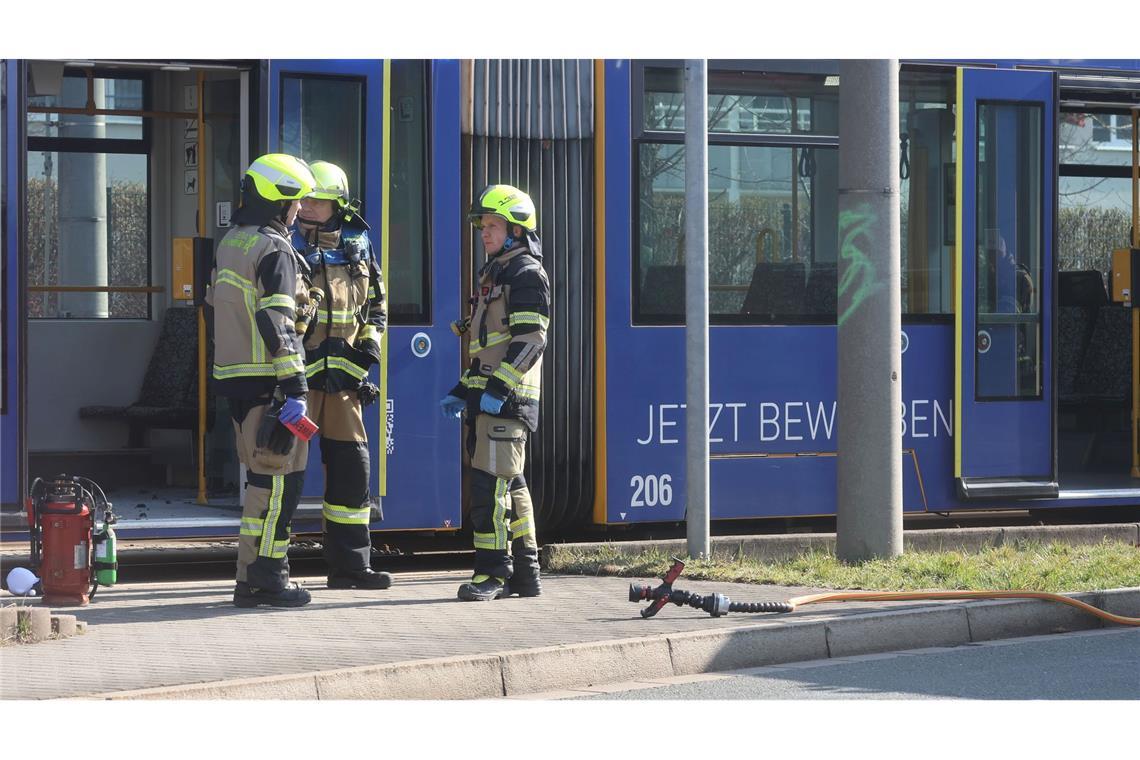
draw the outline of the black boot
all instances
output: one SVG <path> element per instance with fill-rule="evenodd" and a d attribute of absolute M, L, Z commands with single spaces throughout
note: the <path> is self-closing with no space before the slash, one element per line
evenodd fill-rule
<path fill-rule="evenodd" d="M 541 580 L 537 572 L 531 578 L 521 577 L 517 572 L 508 582 L 504 596 L 516 595 L 520 597 L 536 597 L 541 595 L 542 591 Z"/>
<path fill-rule="evenodd" d="M 374 590 L 388 589 L 393 581 L 391 574 L 387 572 L 380 572 L 374 571 L 370 568 L 357 571 L 333 571 L 329 573 L 327 580 L 327 587 L 331 589 L 343 589 L 354 588 Z"/>
<path fill-rule="evenodd" d="M 251 587 L 248 583 L 238 581 L 236 585 L 233 598 L 233 605 L 240 608 L 251 608 L 263 605 L 278 607 L 299 607 L 308 604 L 311 600 L 311 596 L 308 591 L 295 582 L 287 584 L 285 588 L 278 591 L 270 591 Z"/>
<path fill-rule="evenodd" d="M 465 583 L 460 586 L 457 593 L 458 598 L 465 601 L 488 601 L 497 599 L 504 596 L 505 588 L 503 580 L 497 577 L 486 575 L 475 575 L 470 582 Z"/>

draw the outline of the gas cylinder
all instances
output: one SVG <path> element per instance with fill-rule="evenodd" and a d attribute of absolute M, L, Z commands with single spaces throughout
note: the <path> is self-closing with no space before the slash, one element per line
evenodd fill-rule
<path fill-rule="evenodd" d="M 102 525 L 93 535 L 93 549 L 94 559 L 93 566 L 96 585 L 107 586 L 114 585 L 117 581 L 117 539 L 112 525 L 116 520 L 111 510 L 107 509 L 104 514 Z"/>
<path fill-rule="evenodd" d="M 48 482 L 38 481 L 44 485 L 40 494 L 33 493 L 33 507 L 36 511 L 35 520 L 38 525 L 38 538 L 42 552 L 39 572 L 44 592 L 43 603 L 47 605 L 86 605 L 89 601 L 91 578 L 90 553 L 94 523 L 93 504 L 89 493 L 72 479 L 61 476 Z"/>

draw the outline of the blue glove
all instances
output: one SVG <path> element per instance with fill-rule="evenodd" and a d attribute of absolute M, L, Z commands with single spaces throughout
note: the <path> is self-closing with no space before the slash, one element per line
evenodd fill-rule
<path fill-rule="evenodd" d="M 485 391 L 480 398 L 480 411 L 486 413 L 494 415 L 499 414 L 506 400 L 494 394 L 489 391 Z"/>
<path fill-rule="evenodd" d="M 459 418 L 466 406 L 465 400 L 449 394 L 439 402 L 442 416 L 446 418 Z"/>
<path fill-rule="evenodd" d="M 285 401 L 278 414 L 278 418 L 281 422 L 290 424 L 299 420 L 306 414 L 307 408 L 306 401 L 300 398 L 289 396 Z"/>

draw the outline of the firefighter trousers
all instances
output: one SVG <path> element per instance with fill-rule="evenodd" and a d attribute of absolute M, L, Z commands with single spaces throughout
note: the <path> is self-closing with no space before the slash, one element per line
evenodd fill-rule
<path fill-rule="evenodd" d="M 308 396 L 309 417 L 319 425 L 321 460 L 324 467 L 325 485 L 322 509 L 324 520 L 324 554 L 330 574 L 361 571 L 370 567 L 371 544 L 369 530 L 370 513 L 369 494 L 369 472 L 370 460 L 360 401 L 355 390 L 330 392 L 310 390 Z"/>
<path fill-rule="evenodd" d="M 248 469 L 243 495 L 236 579 L 258 589 L 274 592 L 282 590 L 289 584 L 289 566 L 287 552 L 290 536 L 290 522 L 300 500 L 308 451 L 308 442 L 296 438 L 288 454 L 277 454 L 257 446 L 258 429 L 269 405 L 267 400 L 249 401 L 230 399 L 239 460 Z"/>
<path fill-rule="evenodd" d="M 472 466 L 470 477 L 470 520 L 473 528 L 475 553 L 474 574 L 513 579 L 518 583 L 529 584 L 537 582 L 539 570 L 535 522 L 531 497 L 523 475 L 528 430 L 521 420 L 478 414 L 473 425 L 468 427 L 467 446 Z"/>

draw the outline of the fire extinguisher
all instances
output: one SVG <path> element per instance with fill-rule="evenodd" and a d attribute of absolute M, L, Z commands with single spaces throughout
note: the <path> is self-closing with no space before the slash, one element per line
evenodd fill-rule
<path fill-rule="evenodd" d="M 117 579 L 117 563 L 115 537 L 111 526 L 115 521 L 111 504 L 100 487 L 89 479 L 79 476 L 60 475 L 47 481 L 36 477 L 30 490 L 29 517 L 31 524 L 31 563 L 38 569 L 44 593 L 44 604 L 86 605 L 99 585 L 112 585 Z M 102 525 L 96 530 L 96 513 L 99 508 L 103 514 Z"/>

